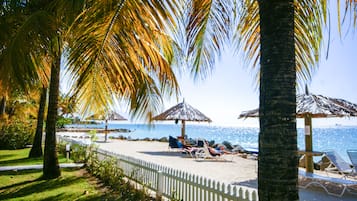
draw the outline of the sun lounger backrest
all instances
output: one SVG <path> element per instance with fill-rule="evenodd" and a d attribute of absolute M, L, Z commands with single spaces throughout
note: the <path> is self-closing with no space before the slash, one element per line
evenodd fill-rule
<path fill-rule="evenodd" d="M 178 143 L 178 140 L 175 138 L 171 136 L 169 136 L 169 147 L 172 148 L 182 148 L 182 146 L 180 147 Z"/>
<path fill-rule="evenodd" d="M 357 172 L 357 150 L 347 150 L 348 155 L 351 161 L 353 166 L 354 166 L 355 172 Z"/>
<path fill-rule="evenodd" d="M 197 142 L 197 147 L 204 147 L 204 145 L 205 141 L 202 139 L 198 139 Z"/>
<path fill-rule="evenodd" d="M 351 166 L 338 154 L 334 151 L 326 151 L 325 154 L 330 160 L 336 167 L 339 171 L 344 172 L 350 170 L 351 170 Z"/>

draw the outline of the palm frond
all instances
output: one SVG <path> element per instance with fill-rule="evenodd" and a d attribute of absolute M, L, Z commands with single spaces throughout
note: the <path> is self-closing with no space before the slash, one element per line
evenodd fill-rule
<path fill-rule="evenodd" d="M 183 8 L 188 10 L 181 12 L 187 15 L 188 12 L 188 22 L 186 28 L 186 40 L 184 44 L 182 44 L 186 54 L 187 60 L 187 64 L 195 78 L 203 78 L 209 74 L 215 61 L 219 56 L 230 33 L 228 28 L 231 24 L 233 9 L 233 2 L 228 0 L 229 1 L 199 0 L 195 0 L 188 4 Z"/>
<path fill-rule="evenodd" d="M 306 80 L 310 79 L 314 70 L 318 65 L 323 33 L 322 29 L 325 25 L 326 19 L 326 10 L 327 2 L 323 0 L 316 2 L 316 0 L 295 1 L 295 42 L 297 78 L 298 82 L 302 83 Z M 259 10 L 257 2 L 253 0 L 245 0 L 243 3 L 243 7 L 242 14 L 239 19 L 240 23 L 237 27 L 237 33 L 236 37 L 239 41 L 237 49 L 244 52 L 245 60 L 248 61 L 247 66 L 251 67 L 256 73 L 256 77 L 259 78 L 260 38 L 259 15 Z"/>
<path fill-rule="evenodd" d="M 90 104 L 95 106 L 106 104 L 106 100 L 110 100 L 114 94 L 132 102 L 135 106 L 135 102 L 139 99 L 147 100 L 153 97 L 156 97 L 156 101 L 148 101 L 157 105 L 161 99 L 161 90 L 173 91 L 177 91 L 178 87 L 175 75 L 171 68 L 170 64 L 173 55 L 172 44 L 167 35 L 162 31 L 167 23 L 170 19 L 170 14 L 165 13 L 165 6 L 169 5 L 174 6 L 168 2 L 156 1 L 96 1 L 83 12 L 70 29 L 73 39 L 69 44 L 69 71 L 72 77 L 76 82 L 75 93 L 80 95 L 79 98 L 86 98 L 85 104 L 87 105 L 85 110 L 90 110 Z M 143 116 L 150 113 L 151 106 L 143 103 L 131 108 L 135 115 L 140 116 L 139 113 Z M 96 94 L 97 98 L 93 98 L 90 94 Z M 138 87 L 141 89 L 138 94 Z M 143 85 L 138 86 L 138 82 Z M 155 92 L 157 96 L 151 94 Z M 142 96 L 151 96 L 145 98 Z M 102 88 L 102 92 L 98 91 Z"/>

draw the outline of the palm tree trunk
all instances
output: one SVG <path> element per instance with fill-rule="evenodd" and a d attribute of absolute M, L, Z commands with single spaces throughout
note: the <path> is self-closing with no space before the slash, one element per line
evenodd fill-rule
<path fill-rule="evenodd" d="M 43 153 L 42 149 L 42 145 L 43 127 L 44 115 L 46 102 L 47 96 L 47 88 L 43 86 L 40 99 L 38 114 L 37 119 L 37 124 L 36 131 L 33 142 L 33 145 L 29 154 L 29 158 L 42 157 Z"/>
<path fill-rule="evenodd" d="M 47 118 L 46 125 L 45 146 L 44 155 L 43 178 L 47 179 L 51 179 L 59 177 L 61 175 L 59 167 L 58 159 L 56 149 L 56 130 L 57 112 L 58 104 L 59 90 L 60 68 L 60 56 L 57 56 L 51 67 L 51 78 L 50 83 L 49 100 Z M 57 55 L 62 55 L 58 53 Z"/>
<path fill-rule="evenodd" d="M 261 43 L 261 58 L 260 62 L 261 66 L 260 75 L 260 103 L 259 107 L 260 125 L 259 144 L 258 175 L 258 192 L 260 200 L 277 200 L 281 201 L 286 200 L 290 201 L 299 200 L 297 182 L 298 165 L 297 154 L 296 107 L 296 80 L 295 57 L 294 30 L 294 0 L 258 0 L 260 13 Z"/>
<path fill-rule="evenodd" d="M 6 112 L 5 108 L 6 110 L 6 96 L 2 96 L 2 98 L 0 102 L 0 116 L 1 118 L 4 114 L 5 116 L 5 110 Z"/>

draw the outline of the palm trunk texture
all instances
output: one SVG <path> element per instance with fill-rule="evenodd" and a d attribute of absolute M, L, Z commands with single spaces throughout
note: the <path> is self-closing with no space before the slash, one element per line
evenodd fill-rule
<path fill-rule="evenodd" d="M 6 107 L 6 98 L 4 95 L 1 99 L 0 104 L 0 117 L 4 115 L 5 115 Z"/>
<path fill-rule="evenodd" d="M 47 118 L 46 125 L 45 146 L 44 155 L 43 178 L 46 179 L 51 179 L 59 177 L 61 174 L 60 172 L 58 160 L 56 148 L 56 130 L 57 112 L 58 104 L 59 90 L 60 68 L 60 56 L 57 56 L 56 61 L 52 64 L 51 71 L 50 89 L 49 94 L 49 98 Z M 62 54 L 57 54 L 60 55 Z"/>
<path fill-rule="evenodd" d="M 38 113 L 37 120 L 37 124 L 36 131 L 33 142 L 33 145 L 29 154 L 29 158 L 43 157 L 42 145 L 43 127 L 44 115 L 46 102 L 47 92 L 47 88 L 43 87 L 41 94 L 40 100 Z"/>
<path fill-rule="evenodd" d="M 297 175 L 298 171 L 296 117 L 296 80 L 295 57 L 294 28 L 294 0 L 259 0 L 261 39 L 260 102 L 259 109 L 260 122 L 259 145 L 258 174 L 258 192 L 260 200 L 279 201 L 290 201 L 299 200 L 297 183 L 298 179 Z"/>

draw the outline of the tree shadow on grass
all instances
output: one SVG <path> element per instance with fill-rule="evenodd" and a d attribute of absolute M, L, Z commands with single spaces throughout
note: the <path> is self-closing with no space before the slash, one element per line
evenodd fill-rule
<path fill-rule="evenodd" d="M 2 187 L 0 190 L 5 192 L 0 192 L 0 200 L 4 200 L 14 198 L 23 197 L 36 193 L 45 193 L 45 191 L 49 191 L 67 186 L 74 185 L 78 183 L 80 183 L 82 178 L 78 178 L 77 176 L 68 176 L 64 178 L 60 177 L 56 179 L 48 180 L 44 180 L 40 178 L 34 179 L 30 179 L 26 181 L 23 181 L 6 186 Z M 32 170 L 30 171 L 20 171 L 15 175 L 24 175 L 33 173 L 41 171 L 42 170 Z M 8 175 L 10 175 L 14 174 L 10 171 L 7 171 L 11 173 Z M 74 170 L 65 170 L 68 171 L 76 171 Z M 51 199 L 54 200 L 59 200 L 57 199 Z M 67 199 L 62 199 L 65 200 L 69 200 Z"/>
<path fill-rule="evenodd" d="M 26 165 L 27 164 L 32 164 L 30 165 L 37 164 L 42 164 L 43 162 L 43 157 L 33 158 L 29 158 L 25 157 L 27 158 L 14 159 L 12 160 L 0 161 L 0 166 L 8 166 L 22 164 Z"/>

